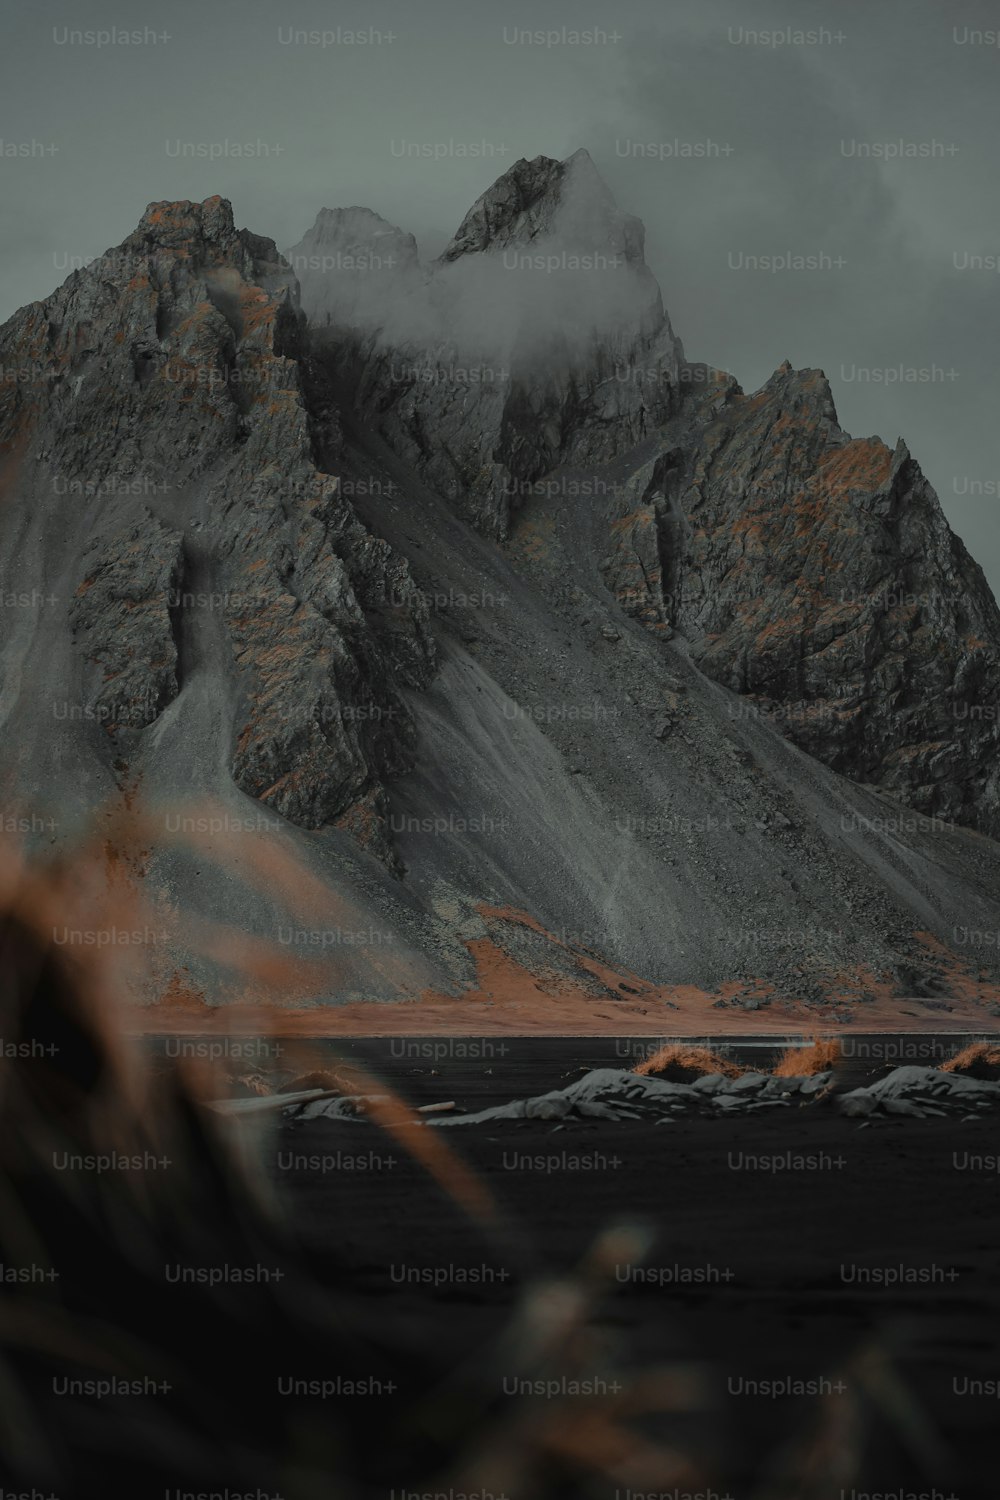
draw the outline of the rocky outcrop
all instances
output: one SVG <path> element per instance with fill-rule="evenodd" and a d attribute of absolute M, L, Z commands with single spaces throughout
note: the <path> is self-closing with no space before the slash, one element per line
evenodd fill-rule
<path fill-rule="evenodd" d="M 840 1110 L 845 1116 L 876 1120 L 951 1116 L 966 1121 L 982 1118 L 983 1113 L 995 1113 L 1000 1106 L 1000 1081 L 983 1077 L 970 1077 L 954 1071 L 918 1065 L 908 1065 L 895 1069 L 869 1086 L 844 1094 L 840 1100 Z"/>
<path fill-rule="evenodd" d="M 244 435 L 244 419 L 254 397 L 254 376 L 262 373 L 256 334 L 264 331 L 276 359 L 294 349 L 300 328 L 293 279 L 271 242 L 234 228 L 230 206 L 218 197 L 203 203 L 151 204 L 133 235 L 88 267 L 72 274 L 50 298 L 22 309 L 2 328 L 3 351 L 22 378 L 3 384 L 0 431 L 4 445 L 30 438 L 30 462 L 49 465 L 66 486 L 76 481 L 88 494 L 103 493 L 136 477 L 168 473 L 172 483 L 189 482 Z"/>
<path fill-rule="evenodd" d="M 611 523 L 612 550 L 600 565 L 606 582 L 626 614 L 634 617 L 650 630 L 667 640 L 672 634 L 672 623 L 677 611 L 676 588 L 680 581 L 685 550 L 686 525 L 677 494 L 683 473 L 685 453 L 677 447 L 640 466 L 621 489 L 620 500 Z"/>

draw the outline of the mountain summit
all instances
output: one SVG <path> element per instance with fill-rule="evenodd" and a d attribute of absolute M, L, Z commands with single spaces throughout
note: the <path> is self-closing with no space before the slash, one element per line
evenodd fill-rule
<path fill-rule="evenodd" d="M 250 998 L 303 1006 L 314 1030 L 399 1028 L 398 1000 L 413 1028 L 720 1031 L 717 1009 L 767 1008 L 777 1030 L 815 1017 L 895 1024 L 944 1003 L 970 1025 L 997 996 L 996 953 L 968 936 L 1000 926 L 999 610 L 907 448 L 844 434 L 823 372 L 781 368 L 758 393 L 684 356 L 643 256 L 642 224 L 620 211 L 585 152 L 517 162 L 475 203 L 440 258 L 422 266 L 414 239 L 365 208 L 325 209 L 290 256 L 235 224 L 225 200 L 152 204 L 129 239 L 0 328 L 2 480 L 0 707 L 6 822 L 38 852 L 69 849 L 95 818 L 107 832 L 98 880 L 143 900 L 161 924 L 141 967 L 151 1026 L 200 1021 L 206 1007 Z"/>
<path fill-rule="evenodd" d="M 520 159 L 477 199 L 439 259 L 448 264 L 463 255 L 493 252 L 514 246 L 523 247 L 535 242 L 546 246 L 561 242 L 564 249 L 577 254 L 598 253 L 620 258 L 632 265 L 643 264 L 644 229 L 640 220 L 622 213 L 586 150 L 580 149 L 564 162 L 540 156 L 531 161 Z"/>
<path fill-rule="evenodd" d="M 334 331 L 326 343 L 335 355 L 340 385 L 361 421 L 384 436 L 392 448 L 481 529 L 501 541 L 507 536 L 512 512 L 511 495 L 560 464 L 606 462 L 656 431 L 677 407 L 684 353 L 664 311 L 658 284 L 644 263 L 642 223 L 621 213 L 586 152 L 579 151 L 564 164 L 544 157 L 516 162 L 472 207 L 456 234 L 421 282 L 380 280 L 381 321 L 376 329 Z M 367 250 L 375 252 L 375 219 Z"/>
<path fill-rule="evenodd" d="M 321 209 L 313 226 L 298 244 L 286 252 L 286 257 L 300 284 L 302 305 L 311 322 L 360 329 L 378 325 L 385 318 L 387 298 L 413 293 L 422 281 L 415 240 L 367 208 Z"/>

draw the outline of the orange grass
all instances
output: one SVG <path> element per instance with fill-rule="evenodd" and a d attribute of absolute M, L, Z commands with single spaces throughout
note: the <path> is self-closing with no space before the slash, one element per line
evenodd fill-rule
<path fill-rule="evenodd" d="M 983 1041 L 968 1045 L 941 1065 L 941 1071 L 956 1073 L 974 1078 L 990 1080 L 1000 1079 L 1000 1044 Z"/>
<path fill-rule="evenodd" d="M 788 1048 L 781 1056 L 772 1071 L 775 1076 L 786 1077 L 812 1076 L 833 1068 L 842 1056 L 840 1039 L 828 1037 L 824 1038 L 814 1038 L 808 1046 Z"/>
<path fill-rule="evenodd" d="M 633 1071 L 640 1075 L 657 1077 L 672 1082 L 686 1082 L 693 1078 L 718 1073 L 728 1078 L 738 1078 L 746 1072 L 745 1068 L 706 1047 L 674 1043 L 668 1043 L 637 1065 Z"/>

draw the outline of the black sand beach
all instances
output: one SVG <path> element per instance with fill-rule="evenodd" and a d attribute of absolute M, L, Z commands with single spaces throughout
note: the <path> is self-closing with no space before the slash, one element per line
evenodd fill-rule
<path fill-rule="evenodd" d="M 863 1479 L 844 1492 L 996 1494 L 991 1477 L 998 1366 L 997 1134 L 991 1121 L 909 1120 L 860 1124 L 823 1104 L 725 1120 L 680 1119 L 666 1124 L 510 1121 L 447 1132 L 448 1141 L 502 1206 L 501 1228 L 485 1234 L 462 1214 L 410 1155 L 371 1125 L 319 1120 L 285 1125 L 267 1151 L 273 1177 L 318 1272 L 416 1325 L 432 1307 L 436 1337 L 453 1359 L 478 1360 L 517 1300 L 540 1277 L 573 1272 L 612 1225 L 643 1225 L 651 1237 L 642 1260 L 608 1258 L 594 1322 L 622 1367 L 671 1366 L 690 1375 L 689 1409 L 670 1418 L 670 1437 L 694 1449 L 706 1482 L 736 1494 L 785 1493 L 777 1477 L 791 1442 L 834 1443 L 840 1457 L 816 1483 L 787 1493 L 841 1495 L 838 1464 L 855 1449 Z M 505 1057 L 455 1058 L 456 1043 L 419 1039 L 423 1054 L 397 1043 L 358 1043 L 352 1048 L 415 1104 L 454 1099 L 467 1110 L 556 1087 L 583 1066 L 626 1066 L 613 1041 L 508 1042 Z M 851 1088 L 884 1063 L 869 1056 L 853 1060 Z M 882 1047 L 923 1045 L 928 1062 L 935 1038 L 879 1038 Z"/>

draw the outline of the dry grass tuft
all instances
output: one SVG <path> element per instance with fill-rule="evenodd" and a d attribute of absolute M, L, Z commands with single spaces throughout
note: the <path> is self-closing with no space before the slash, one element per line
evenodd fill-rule
<path fill-rule="evenodd" d="M 277 1093 L 291 1093 L 313 1089 L 337 1090 L 347 1093 L 351 1091 L 342 1077 L 332 1070 L 319 1068 L 300 1074 L 281 1086 Z"/>
<path fill-rule="evenodd" d="M 837 1037 L 814 1038 L 808 1046 L 786 1049 L 772 1071 L 775 1076 L 786 1077 L 812 1076 L 833 1068 L 842 1056 L 841 1043 Z"/>
<path fill-rule="evenodd" d="M 272 1092 L 271 1086 L 267 1079 L 260 1073 L 251 1073 L 237 1076 L 228 1080 L 229 1087 L 228 1092 L 230 1097 L 262 1097 L 269 1096 Z"/>
<path fill-rule="evenodd" d="M 640 1062 L 633 1070 L 636 1074 L 655 1077 L 670 1082 L 686 1083 L 695 1078 L 715 1073 L 734 1079 L 742 1076 L 747 1069 L 707 1047 L 674 1043 L 669 1043 L 660 1048 L 656 1053 Z"/>
<path fill-rule="evenodd" d="M 941 1071 L 957 1073 L 974 1079 L 991 1080 L 1000 1080 L 1000 1044 L 983 1041 L 968 1045 L 941 1065 Z"/>

